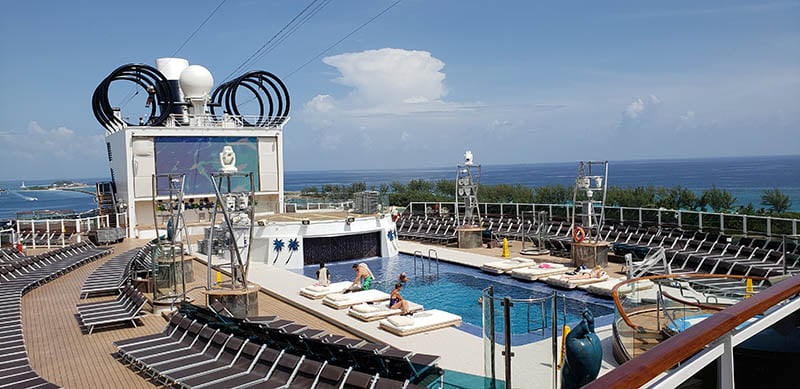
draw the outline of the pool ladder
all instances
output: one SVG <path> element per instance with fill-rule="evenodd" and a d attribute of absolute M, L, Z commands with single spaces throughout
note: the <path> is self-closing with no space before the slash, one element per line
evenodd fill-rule
<path fill-rule="evenodd" d="M 429 249 L 427 257 L 423 255 L 422 251 L 418 250 L 414 252 L 413 263 L 414 261 L 414 274 L 417 275 L 417 260 L 419 260 L 421 271 L 423 278 L 425 275 L 425 261 L 427 258 L 428 268 L 428 273 L 432 273 L 432 264 L 435 260 L 436 268 L 436 275 L 438 278 L 439 272 L 439 259 L 437 251 L 434 249 Z"/>

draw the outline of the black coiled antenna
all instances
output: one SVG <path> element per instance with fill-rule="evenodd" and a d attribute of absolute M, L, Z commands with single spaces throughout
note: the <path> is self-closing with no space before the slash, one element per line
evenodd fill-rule
<path fill-rule="evenodd" d="M 174 100 L 166 78 L 158 69 L 145 64 L 128 64 L 119 67 L 103 80 L 94 91 L 92 99 L 93 112 L 99 123 L 110 133 L 116 132 L 128 126 L 145 124 L 149 126 L 162 126 L 172 111 Z M 150 107 L 150 115 L 144 123 L 130 123 L 124 120 L 121 115 L 115 114 L 115 110 L 111 105 L 108 98 L 109 87 L 113 81 L 131 81 L 152 95 L 154 100 Z"/>
<path fill-rule="evenodd" d="M 226 83 L 219 85 L 212 94 L 211 99 L 213 103 L 210 105 L 211 113 L 216 115 L 215 107 L 222 107 L 226 113 L 242 116 L 237 103 L 237 90 L 241 87 L 249 90 L 257 101 L 259 111 L 258 116 L 254 119 L 250 116 L 251 121 L 246 117 L 242 117 L 243 126 L 268 127 L 280 125 L 288 118 L 290 103 L 288 91 L 284 83 L 274 74 L 264 71 L 252 71 Z"/>

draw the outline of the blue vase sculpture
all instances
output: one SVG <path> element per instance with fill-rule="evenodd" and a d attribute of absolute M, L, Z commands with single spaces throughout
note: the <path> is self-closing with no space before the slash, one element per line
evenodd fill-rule
<path fill-rule="evenodd" d="M 582 313 L 583 319 L 567 336 L 566 341 L 566 356 L 562 372 L 562 389 L 577 389 L 587 384 L 595 379 L 598 375 L 602 360 L 602 346 L 599 338 L 594 331 L 594 319 L 591 312 L 587 309 Z"/>

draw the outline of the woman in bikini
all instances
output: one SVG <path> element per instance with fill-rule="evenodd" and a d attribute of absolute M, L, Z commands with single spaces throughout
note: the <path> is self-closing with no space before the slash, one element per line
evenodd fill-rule
<path fill-rule="evenodd" d="M 400 309 L 402 315 L 408 315 L 409 313 L 408 302 L 401 296 L 400 291 L 404 285 L 399 282 L 395 284 L 395 287 L 390 294 L 389 307 L 391 309 Z"/>

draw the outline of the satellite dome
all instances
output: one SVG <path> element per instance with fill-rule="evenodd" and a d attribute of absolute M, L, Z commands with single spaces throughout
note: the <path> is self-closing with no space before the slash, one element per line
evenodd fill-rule
<path fill-rule="evenodd" d="M 212 75 L 205 67 L 198 65 L 191 65 L 182 71 L 179 79 L 180 85 L 185 97 L 189 99 L 196 98 L 207 98 L 213 86 L 214 82 Z"/>

